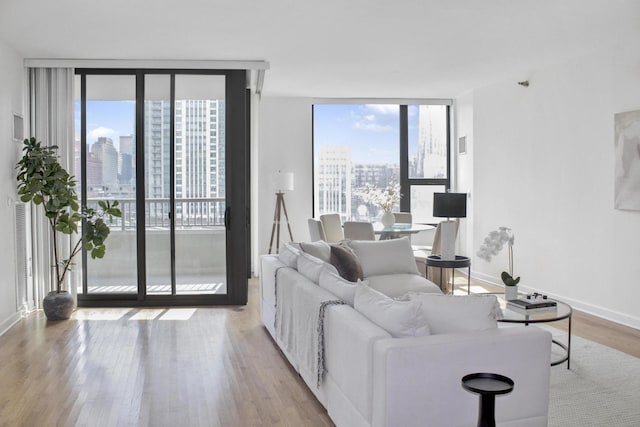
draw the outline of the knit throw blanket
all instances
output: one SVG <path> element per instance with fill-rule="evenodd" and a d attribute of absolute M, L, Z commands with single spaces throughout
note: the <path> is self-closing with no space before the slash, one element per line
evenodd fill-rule
<path fill-rule="evenodd" d="M 276 271 L 276 280 L 275 284 L 276 300 L 275 330 L 278 342 L 299 364 L 302 370 L 316 374 L 316 387 L 320 387 L 326 371 L 324 345 L 324 320 L 326 308 L 331 305 L 345 304 L 341 300 L 333 298 L 327 298 L 326 293 L 319 286 L 309 286 L 303 287 L 291 281 L 278 281 L 278 271 Z"/>

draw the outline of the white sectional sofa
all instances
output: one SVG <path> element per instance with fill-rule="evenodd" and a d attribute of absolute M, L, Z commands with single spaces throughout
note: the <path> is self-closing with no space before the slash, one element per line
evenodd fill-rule
<path fill-rule="evenodd" d="M 381 312 L 382 318 L 376 323 L 348 304 L 327 304 L 322 327 L 324 369 L 322 379 L 303 359 L 310 357 L 291 347 L 276 329 L 276 317 L 306 316 L 310 310 L 305 303 L 306 298 L 336 300 L 337 296 L 318 284 L 305 266 L 305 275 L 297 270 L 291 254 L 261 256 L 261 320 L 291 364 L 300 374 L 337 426 L 353 427 L 362 426 L 440 426 L 447 427 L 476 425 L 478 412 L 478 397 L 461 388 L 461 377 L 476 372 L 492 372 L 508 376 L 515 381 L 514 392 L 496 399 L 496 420 L 498 426 L 547 426 L 551 337 L 549 333 L 533 326 L 503 328 L 480 326 L 487 323 L 486 316 L 475 323 L 466 310 L 459 318 L 467 317 L 461 330 L 454 331 L 456 320 L 429 318 L 432 334 L 398 338 L 380 325 L 391 320 Z M 453 301 L 449 296 L 440 296 L 438 287 L 422 278 L 406 276 L 411 274 L 385 270 L 385 264 L 397 269 L 398 263 L 390 258 L 406 256 L 406 252 L 394 250 L 395 255 L 382 262 L 375 248 L 367 246 L 366 250 L 355 251 L 362 263 L 365 278 L 376 285 L 377 289 L 397 296 L 403 292 L 403 283 L 407 284 L 408 295 L 439 303 L 438 316 L 445 317 L 450 303 L 477 303 L 479 298 Z M 357 289 L 355 303 L 356 309 L 369 288 L 361 283 L 352 285 Z M 302 334 L 294 329 L 287 331 L 290 341 L 305 340 Z M 372 266 L 377 274 L 368 276 Z M 319 267 L 325 272 L 333 267 Z M 419 303 L 412 300 L 413 308 Z M 275 299 L 278 293 L 282 301 Z"/>

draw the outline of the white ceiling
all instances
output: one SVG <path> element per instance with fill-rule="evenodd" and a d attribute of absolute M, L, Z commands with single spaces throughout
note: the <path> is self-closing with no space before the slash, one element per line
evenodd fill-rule
<path fill-rule="evenodd" d="M 524 81 L 538 68 L 617 43 L 629 37 L 640 37 L 640 0 L 323 0 L 319 1 L 297 0 L 0 0 L 0 38 L 26 58 L 202 60 L 267 60 L 271 65 L 265 76 L 263 94 L 292 96 L 378 98 L 452 98 L 469 90 L 508 78 Z"/>

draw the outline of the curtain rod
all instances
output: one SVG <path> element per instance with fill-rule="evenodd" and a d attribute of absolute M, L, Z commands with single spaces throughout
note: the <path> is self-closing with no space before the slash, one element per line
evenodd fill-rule
<path fill-rule="evenodd" d="M 73 68 L 172 68 L 177 69 L 182 68 L 187 69 L 222 69 L 265 70 L 269 69 L 269 62 L 261 60 L 180 60 L 149 60 L 127 59 L 78 59 L 34 58 L 25 58 L 23 64 L 27 67 L 50 67 Z"/>

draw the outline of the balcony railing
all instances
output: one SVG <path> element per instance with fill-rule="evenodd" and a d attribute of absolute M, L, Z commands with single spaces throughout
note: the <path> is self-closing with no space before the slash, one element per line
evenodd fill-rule
<path fill-rule="evenodd" d="M 181 229 L 215 227 L 224 226 L 225 198 L 175 198 L 175 227 Z M 145 226 L 149 228 L 168 228 L 170 224 L 170 198 L 154 198 L 145 200 Z M 113 229 L 129 230 L 135 229 L 137 222 L 136 200 L 132 198 L 117 198 L 122 212 L 122 218 L 116 218 L 108 225 Z M 99 199 L 112 201 L 117 199 L 103 198 L 88 198 L 87 203 L 88 207 L 97 208 Z"/>

